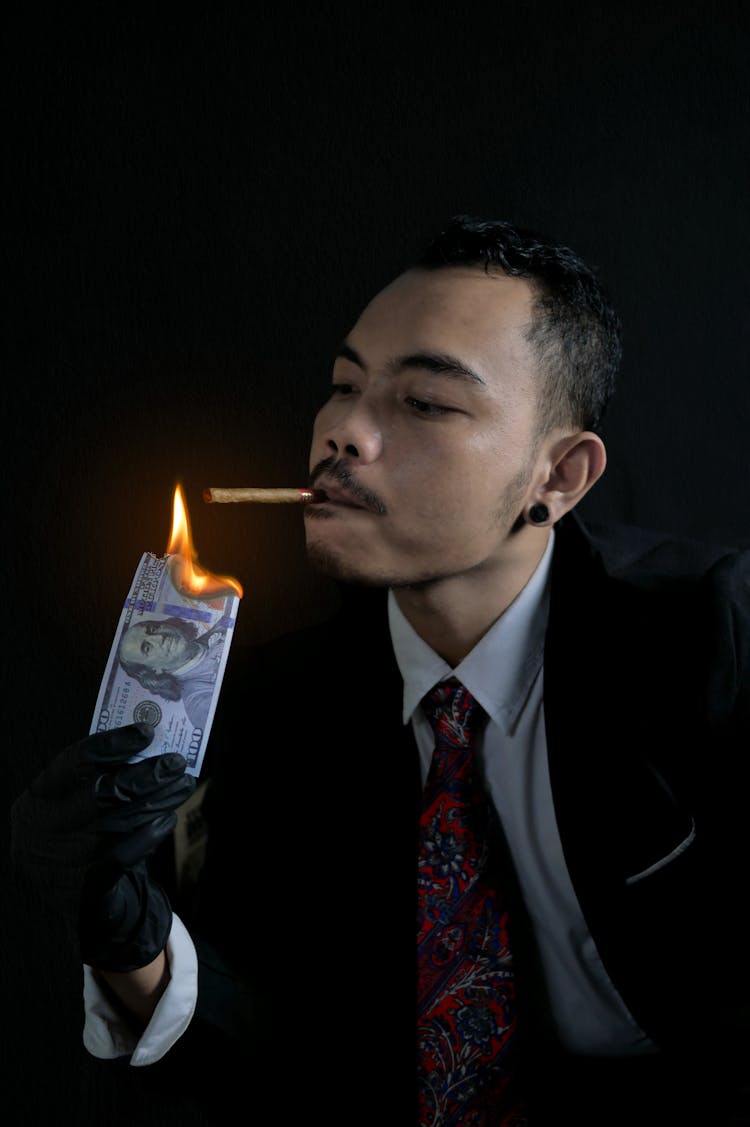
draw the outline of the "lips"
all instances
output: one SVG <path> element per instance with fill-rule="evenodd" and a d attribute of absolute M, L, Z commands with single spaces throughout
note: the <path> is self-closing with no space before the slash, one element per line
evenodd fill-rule
<path fill-rule="evenodd" d="M 314 504 L 329 505 L 338 505 L 344 508 L 364 508 L 363 504 L 340 486 L 331 486 L 325 485 L 316 487 L 316 494 L 321 494 L 320 499 L 316 498 Z"/>
<path fill-rule="evenodd" d="M 315 486 L 316 497 L 312 504 L 331 504 L 342 507 L 361 510 L 365 510 L 366 507 L 351 494 L 341 487 L 334 484 L 320 483 Z"/>

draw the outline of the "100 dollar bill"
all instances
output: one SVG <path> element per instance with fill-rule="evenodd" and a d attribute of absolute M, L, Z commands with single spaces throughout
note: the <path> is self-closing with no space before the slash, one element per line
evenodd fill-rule
<path fill-rule="evenodd" d="M 145 720 L 156 728 L 154 740 L 137 759 L 175 751 L 186 758 L 188 774 L 199 775 L 226 665 L 240 600 L 237 594 L 227 591 L 204 597 L 186 593 L 172 582 L 178 573 L 179 557 L 168 554 L 162 558 L 146 552 L 142 557 L 123 609 L 99 692 L 90 733 Z"/>

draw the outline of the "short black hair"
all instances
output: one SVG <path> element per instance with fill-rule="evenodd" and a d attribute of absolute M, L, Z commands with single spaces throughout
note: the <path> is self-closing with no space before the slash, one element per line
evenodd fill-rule
<path fill-rule="evenodd" d="M 455 266 L 483 266 L 488 273 L 497 268 L 508 276 L 526 278 L 534 292 L 533 320 L 526 337 L 539 355 L 544 382 L 539 399 L 538 433 L 542 435 L 556 426 L 598 431 L 613 391 L 622 356 L 622 331 L 620 319 L 594 269 L 585 263 L 574 251 L 532 230 L 503 221 L 458 214 L 452 217 L 413 265 L 429 270 Z"/>

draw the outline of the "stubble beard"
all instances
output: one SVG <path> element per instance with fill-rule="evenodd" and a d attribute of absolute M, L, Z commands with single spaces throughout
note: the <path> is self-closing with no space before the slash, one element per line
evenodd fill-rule
<path fill-rule="evenodd" d="M 313 569 L 340 583 L 383 589 L 424 589 L 473 570 L 482 564 L 478 563 L 462 569 L 443 569 L 435 568 L 415 574 L 379 573 L 353 564 L 324 545 L 307 542 L 307 559 Z M 495 515 L 495 527 L 504 528 L 508 536 L 515 535 L 524 524 L 522 501 L 528 485 L 530 476 L 530 465 L 525 465 L 507 485 Z M 332 514 L 314 513 L 314 519 L 336 519 Z"/>

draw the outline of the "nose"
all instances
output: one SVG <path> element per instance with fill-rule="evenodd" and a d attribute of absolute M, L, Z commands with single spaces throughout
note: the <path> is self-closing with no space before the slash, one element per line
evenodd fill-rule
<path fill-rule="evenodd" d="M 360 400 L 355 404 L 351 404 L 346 411 L 337 412 L 335 418 L 325 417 L 322 411 L 318 421 L 319 442 L 324 448 L 323 457 L 333 455 L 340 456 L 345 455 L 361 464 L 366 464 L 376 461 L 382 452 L 383 444 L 382 432 L 371 412 Z"/>

